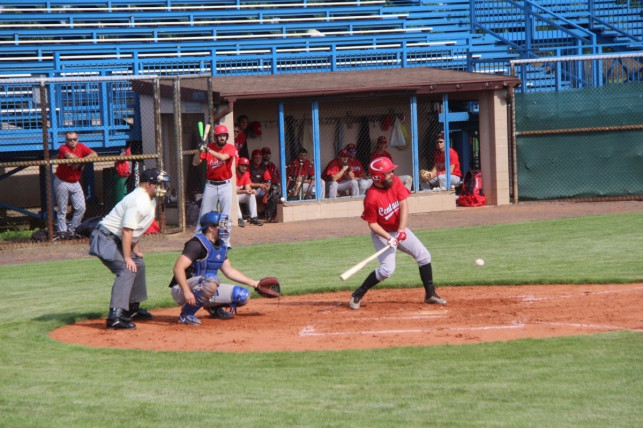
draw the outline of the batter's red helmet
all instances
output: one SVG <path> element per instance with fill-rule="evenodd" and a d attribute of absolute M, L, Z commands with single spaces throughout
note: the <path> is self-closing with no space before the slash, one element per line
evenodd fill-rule
<path fill-rule="evenodd" d="M 371 177 L 374 182 L 380 182 L 385 181 L 384 174 L 391 172 L 398 167 L 389 158 L 385 157 L 378 157 L 371 162 L 369 166 L 369 170 Z"/>
<path fill-rule="evenodd" d="M 216 136 L 222 134 L 230 135 L 229 134 L 227 127 L 224 125 L 216 125 L 214 129 L 214 135 Z"/>
<path fill-rule="evenodd" d="M 240 165 L 244 165 L 249 166 L 250 163 L 248 158 L 242 157 L 240 157 L 239 160 L 238 164 Z"/>

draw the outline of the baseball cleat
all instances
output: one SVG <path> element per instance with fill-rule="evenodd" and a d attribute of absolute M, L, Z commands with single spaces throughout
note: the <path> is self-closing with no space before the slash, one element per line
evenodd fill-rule
<path fill-rule="evenodd" d="M 360 305 L 361 297 L 351 296 L 349 303 L 349 307 L 354 310 L 356 310 L 360 309 Z"/>
<path fill-rule="evenodd" d="M 424 301 L 425 303 L 434 304 L 446 305 L 447 303 L 448 302 L 444 299 L 440 298 L 437 294 L 433 294 L 433 295 L 429 297 L 425 297 Z"/>
<path fill-rule="evenodd" d="M 181 315 L 178 320 L 178 322 L 187 325 L 195 326 L 201 324 L 201 322 L 196 316 L 192 315 Z"/>
<path fill-rule="evenodd" d="M 106 321 L 106 325 L 107 329 L 135 329 L 136 326 L 127 315 L 126 311 L 120 308 L 111 308 L 108 317 Z"/>
<path fill-rule="evenodd" d="M 210 308 L 206 308 L 210 314 L 211 318 L 224 320 L 233 318 L 233 314 L 227 311 L 222 307 L 208 307 Z"/>
<path fill-rule="evenodd" d="M 130 309 L 128 313 L 129 318 L 134 318 L 140 321 L 149 320 L 153 319 L 153 315 L 145 309 L 140 307 L 138 302 L 130 304 Z"/>

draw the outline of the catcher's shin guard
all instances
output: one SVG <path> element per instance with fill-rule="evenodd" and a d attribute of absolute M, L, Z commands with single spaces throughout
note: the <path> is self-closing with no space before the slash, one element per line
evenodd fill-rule
<path fill-rule="evenodd" d="M 237 307 L 246 305 L 248 303 L 250 296 L 249 290 L 243 287 L 238 285 L 225 284 L 221 283 L 214 296 L 212 296 L 206 306 L 211 307 L 230 307 L 232 313 L 236 313 Z"/>

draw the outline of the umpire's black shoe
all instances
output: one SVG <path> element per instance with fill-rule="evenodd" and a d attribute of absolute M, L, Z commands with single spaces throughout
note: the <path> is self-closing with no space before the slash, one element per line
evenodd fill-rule
<path fill-rule="evenodd" d="M 127 314 L 129 318 L 139 320 L 151 320 L 153 317 L 153 315 L 145 309 L 140 307 L 140 303 L 130 303 L 130 308 L 128 314 Z"/>
<path fill-rule="evenodd" d="M 120 308 L 110 308 L 110 312 L 106 321 L 106 325 L 108 329 L 136 329 L 136 324 L 132 323 L 130 318 L 126 316 L 125 311 Z"/>

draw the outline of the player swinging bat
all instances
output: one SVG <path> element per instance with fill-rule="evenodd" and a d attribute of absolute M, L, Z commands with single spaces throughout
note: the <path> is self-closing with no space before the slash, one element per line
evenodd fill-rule
<path fill-rule="evenodd" d="M 359 288 L 352 293 L 349 303 L 351 309 L 358 310 L 365 294 L 373 287 L 393 274 L 396 267 L 395 255 L 398 249 L 414 258 L 419 266 L 419 272 L 425 291 L 424 303 L 445 305 L 447 302 L 436 294 L 432 276 L 431 255 L 422 243 L 407 226 L 408 216 L 408 204 L 407 199 L 410 193 L 399 178 L 394 175 L 394 171 L 397 166 L 389 159 L 385 157 L 380 157 L 373 160 L 368 167 L 374 184 L 367 190 L 364 201 L 364 209 L 361 217 L 367 222 L 371 231 L 371 236 L 376 252 L 371 258 L 379 257 L 380 266 L 370 273 Z M 370 262 L 369 258 L 352 268 L 355 272 Z"/>

